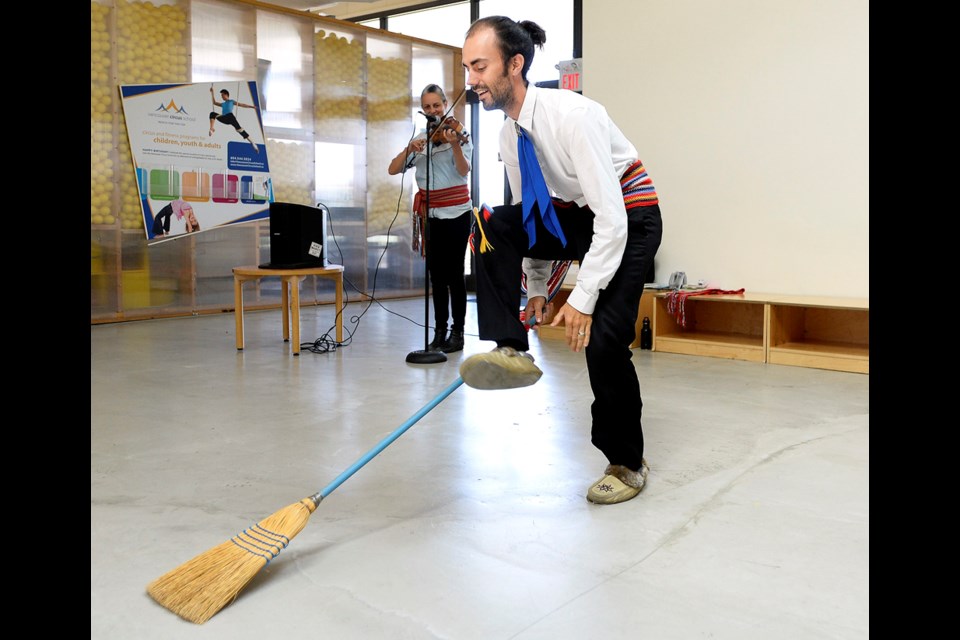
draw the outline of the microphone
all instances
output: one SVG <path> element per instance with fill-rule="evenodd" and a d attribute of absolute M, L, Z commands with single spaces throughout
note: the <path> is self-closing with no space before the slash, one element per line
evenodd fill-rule
<path fill-rule="evenodd" d="M 438 116 L 433 115 L 429 115 L 421 111 L 417 111 L 427 119 L 428 123 L 432 124 L 436 124 L 440 122 L 441 118 Z"/>

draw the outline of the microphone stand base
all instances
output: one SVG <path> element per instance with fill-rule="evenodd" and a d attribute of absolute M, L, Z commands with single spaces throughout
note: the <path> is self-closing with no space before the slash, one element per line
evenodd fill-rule
<path fill-rule="evenodd" d="M 406 358 L 406 362 L 417 364 L 432 364 L 446 362 L 447 358 L 444 352 L 424 350 L 417 350 L 409 353 Z"/>

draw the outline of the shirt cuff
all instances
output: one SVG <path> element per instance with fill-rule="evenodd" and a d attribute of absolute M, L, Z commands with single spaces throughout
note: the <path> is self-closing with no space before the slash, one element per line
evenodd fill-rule
<path fill-rule="evenodd" d="M 592 315 L 596 304 L 596 298 L 585 291 L 577 284 L 567 299 L 567 303 L 581 313 L 589 315 Z"/>

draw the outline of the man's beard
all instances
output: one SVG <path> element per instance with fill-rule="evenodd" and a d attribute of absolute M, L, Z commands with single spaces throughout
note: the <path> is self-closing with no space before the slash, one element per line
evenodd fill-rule
<path fill-rule="evenodd" d="M 501 77 L 503 81 L 498 81 L 495 86 L 487 85 L 487 93 L 491 100 L 489 107 L 486 102 L 482 102 L 484 109 L 488 111 L 497 110 L 503 110 L 513 101 L 513 94 L 512 87 L 507 79 L 508 75 L 505 71 Z"/>

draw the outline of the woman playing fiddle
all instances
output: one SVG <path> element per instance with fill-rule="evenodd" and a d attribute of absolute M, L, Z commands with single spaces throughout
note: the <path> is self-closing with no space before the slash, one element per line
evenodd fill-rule
<path fill-rule="evenodd" d="M 437 84 L 428 84 L 421 93 L 421 110 L 432 121 L 430 126 L 413 139 L 389 164 L 388 173 L 395 176 L 412 166 L 416 167 L 416 179 L 419 189 L 414 200 L 414 249 L 419 248 L 422 256 L 427 252 L 424 239 L 427 191 L 429 187 L 430 248 L 429 275 L 432 286 L 435 321 L 435 335 L 427 349 L 449 353 L 462 351 L 467 299 L 464 273 L 465 253 L 471 225 L 473 208 L 467 177 L 471 169 L 473 146 L 465 129 L 452 117 L 440 122 L 449 104 L 442 89 Z M 430 154 L 430 185 L 426 185 L 427 171 L 426 143 L 428 135 L 433 145 Z M 448 323 L 452 320 L 448 336 Z"/>

